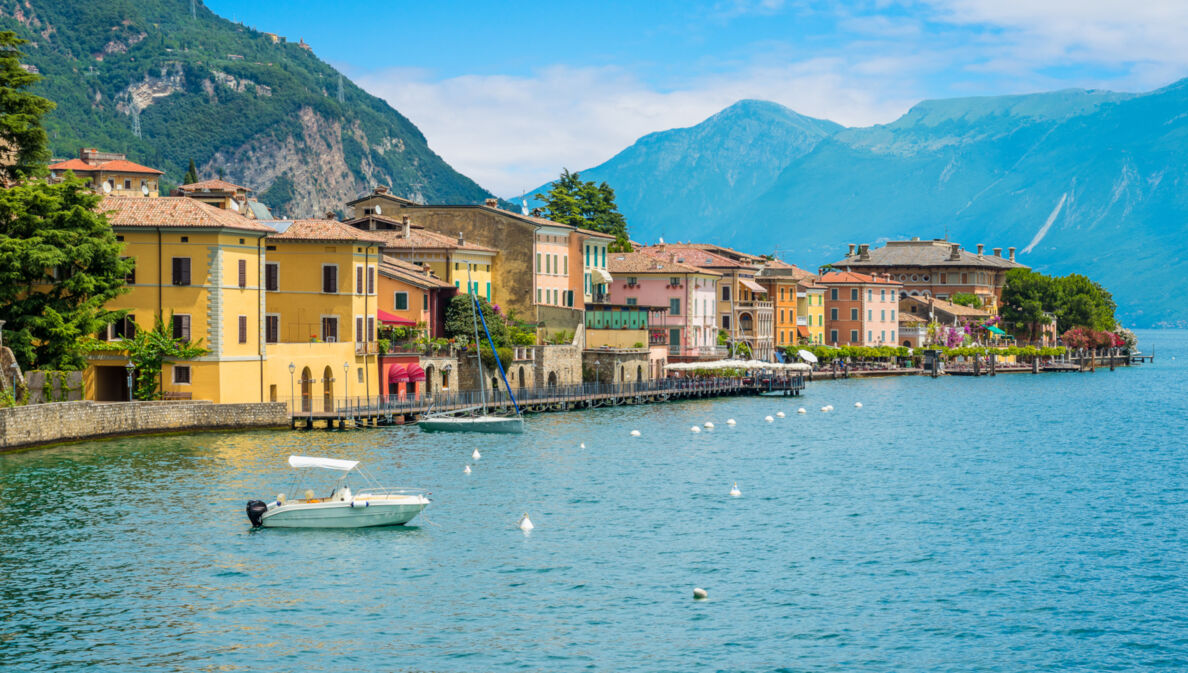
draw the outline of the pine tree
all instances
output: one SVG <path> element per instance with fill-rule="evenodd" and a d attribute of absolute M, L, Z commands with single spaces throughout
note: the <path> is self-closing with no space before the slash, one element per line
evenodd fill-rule
<path fill-rule="evenodd" d="M 26 71 L 21 66 L 22 52 L 17 48 L 28 42 L 11 31 L 2 31 L 0 35 L 0 156 L 6 155 L 0 163 L 0 176 L 6 184 L 10 184 L 23 178 L 44 174 L 49 155 L 47 134 L 42 126 L 42 117 L 55 108 L 53 102 L 24 90 L 41 80 L 40 76 Z"/>
<path fill-rule="evenodd" d="M 183 179 L 183 184 L 192 184 L 198 182 L 198 178 L 195 164 L 192 158 L 189 161 L 188 168 Z"/>
<path fill-rule="evenodd" d="M 625 218 L 618 210 L 613 189 L 605 182 L 597 184 L 591 181 L 582 182 L 579 173 L 571 173 L 564 168 L 561 176 L 551 186 L 547 195 L 538 194 L 534 196 L 545 203 L 544 211 L 549 220 L 615 236 L 616 241 L 607 247 L 610 252 L 630 252 L 631 248 Z"/>

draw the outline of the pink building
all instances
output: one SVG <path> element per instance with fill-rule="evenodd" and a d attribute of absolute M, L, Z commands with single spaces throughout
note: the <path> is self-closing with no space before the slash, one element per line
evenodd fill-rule
<path fill-rule="evenodd" d="M 872 346 L 897 344 L 899 296 L 903 286 L 885 274 L 877 276 L 847 271 L 843 272 L 835 271 L 823 274 L 818 283 L 826 288 L 825 297 L 825 316 L 826 344 L 834 345 Z"/>
<path fill-rule="evenodd" d="M 667 311 L 657 324 L 649 325 L 652 330 L 663 330 L 667 338 L 670 357 L 695 358 L 709 358 L 722 356 L 725 350 L 717 345 L 716 306 L 716 288 L 720 274 L 682 263 L 661 260 L 646 254 L 634 253 L 608 253 L 608 267 L 613 279 L 609 286 L 610 301 L 617 304 L 666 307 Z"/>

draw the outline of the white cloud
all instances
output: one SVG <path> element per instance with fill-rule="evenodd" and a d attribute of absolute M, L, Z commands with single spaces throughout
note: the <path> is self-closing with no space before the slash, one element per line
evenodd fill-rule
<path fill-rule="evenodd" d="M 744 97 L 776 101 L 807 115 L 855 126 L 890 121 L 906 110 L 914 100 L 898 94 L 883 76 L 888 64 L 880 60 L 853 64 L 841 59 L 817 59 L 790 64 L 757 66 L 732 74 L 700 78 L 674 90 L 659 91 L 643 83 L 621 68 L 549 67 L 527 77 L 469 75 L 437 81 L 418 71 L 388 70 L 355 78 L 362 87 L 386 100 L 418 125 L 430 141 L 432 147 L 457 169 L 494 192 L 506 196 L 535 187 L 555 177 L 563 166 L 576 171 L 601 163 L 646 133 L 693 125 Z"/>

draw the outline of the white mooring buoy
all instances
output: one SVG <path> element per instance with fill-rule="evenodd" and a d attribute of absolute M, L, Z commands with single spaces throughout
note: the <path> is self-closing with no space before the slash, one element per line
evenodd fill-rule
<path fill-rule="evenodd" d="M 861 402 L 855 402 L 854 405 L 857 408 L 862 408 L 863 406 Z"/>
<path fill-rule="evenodd" d="M 584 442 L 582 443 L 581 443 L 579 448 L 582 449 L 586 449 L 586 446 Z"/>
<path fill-rule="evenodd" d="M 472 458 L 477 461 L 477 460 L 481 459 L 481 455 L 477 448 L 475 448 L 472 453 Z"/>
<path fill-rule="evenodd" d="M 777 412 L 776 415 L 779 418 L 783 418 L 785 417 L 785 413 L 781 411 L 779 412 Z"/>
<path fill-rule="evenodd" d="M 708 597 L 708 592 L 702 588 L 696 587 L 693 590 L 693 596 L 695 600 L 706 600 Z"/>
<path fill-rule="evenodd" d="M 735 425 L 736 423 L 735 419 L 731 418 L 729 419 L 728 419 L 726 423 L 731 426 Z"/>
<path fill-rule="evenodd" d="M 708 421 L 704 423 L 704 427 L 711 430 L 715 427 L 714 423 Z"/>
<path fill-rule="evenodd" d="M 735 482 L 732 487 L 729 494 L 733 497 L 741 497 L 741 492 L 738 487 L 737 482 Z"/>
<path fill-rule="evenodd" d="M 633 430 L 630 432 L 630 436 L 634 437 L 638 437 L 642 435 L 641 434 L 639 430 Z"/>
<path fill-rule="evenodd" d="M 518 522 L 518 526 L 522 531 L 527 532 L 533 530 L 535 526 L 530 519 L 527 513 L 524 513 Z"/>
<path fill-rule="evenodd" d="M 807 412 L 805 408 L 801 407 L 802 408 L 798 408 L 797 413 L 800 414 L 806 414 Z"/>
<path fill-rule="evenodd" d="M 696 433 L 700 433 L 701 429 L 697 426 L 692 426 L 691 428 L 691 432 Z"/>
<path fill-rule="evenodd" d="M 471 474 L 472 471 L 470 465 L 466 465 L 464 469 L 464 474 Z"/>
<path fill-rule="evenodd" d="M 768 415 L 769 416 L 765 416 L 764 420 L 770 423 L 774 421 L 774 419 L 772 416 Z"/>

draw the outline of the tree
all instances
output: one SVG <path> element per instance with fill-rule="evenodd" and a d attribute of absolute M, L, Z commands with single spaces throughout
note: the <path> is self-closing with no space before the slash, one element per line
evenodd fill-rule
<path fill-rule="evenodd" d="M 478 320 L 477 312 L 472 311 L 473 296 L 469 294 L 459 294 L 452 298 L 446 308 L 444 331 L 447 337 L 469 342 L 474 338 L 475 328 L 475 320 Z M 477 297 L 478 303 L 492 339 L 497 346 L 506 345 L 508 330 L 505 320 L 496 307 L 481 297 Z M 480 341 L 486 341 L 481 320 L 477 327 Z"/>
<path fill-rule="evenodd" d="M 950 299 L 951 302 L 955 304 L 976 308 L 982 308 L 982 302 L 975 294 L 969 293 L 955 293 Z"/>
<path fill-rule="evenodd" d="M 85 352 L 79 340 L 122 316 L 124 312 L 106 310 L 106 303 L 126 291 L 125 278 L 134 268 L 131 260 L 120 258 L 122 247 L 99 208 L 100 198 L 71 175 L 63 182 L 52 184 L 39 180 L 25 182 L 0 192 L 0 319 L 5 320 L 4 339 L 24 369 L 37 368 L 67 370 L 85 367 Z"/>
<path fill-rule="evenodd" d="M 161 317 L 157 315 L 153 329 L 137 331 L 133 337 L 120 342 L 120 346 L 126 351 L 135 368 L 136 375 L 134 397 L 139 400 L 159 399 L 162 395 L 160 388 L 160 382 L 163 364 L 166 359 L 187 360 L 207 354 L 208 350 L 200 346 L 201 340 L 195 342 L 173 338 L 171 329 Z M 173 324 L 171 315 L 169 325 Z"/>
<path fill-rule="evenodd" d="M 631 247 L 625 218 L 618 210 L 615 200 L 615 191 L 605 182 L 599 184 L 589 181 L 581 181 L 579 173 L 571 173 L 564 168 L 561 177 L 551 185 L 547 194 L 536 194 L 535 198 L 544 202 L 544 215 L 553 221 L 602 233 L 613 235 L 616 241 L 607 247 L 609 252 L 630 252 Z"/>
<path fill-rule="evenodd" d="M 198 182 L 198 177 L 194 161 L 191 157 L 189 161 L 188 168 L 183 178 L 183 184 L 192 184 Z"/>
<path fill-rule="evenodd" d="M 22 52 L 17 48 L 28 42 L 11 31 L 2 31 L 0 35 L 0 146 L 4 159 L 0 163 L 0 176 L 6 184 L 12 184 L 24 178 L 44 174 L 49 155 L 47 134 L 42 126 L 42 117 L 54 109 L 55 105 L 51 101 L 24 90 L 41 80 L 39 75 L 28 72 L 21 67 Z"/>
<path fill-rule="evenodd" d="M 1067 276 L 1055 279 L 1061 300 L 1061 305 L 1057 308 L 1058 330 L 1062 332 L 1077 326 L 1084 326 L 1100 331 L 1111 330 L 1116 324 L 1114 313 L 1116 305 L 1111 295 L 1103 286 L 1080 274 L 1071 274 Z"/>

